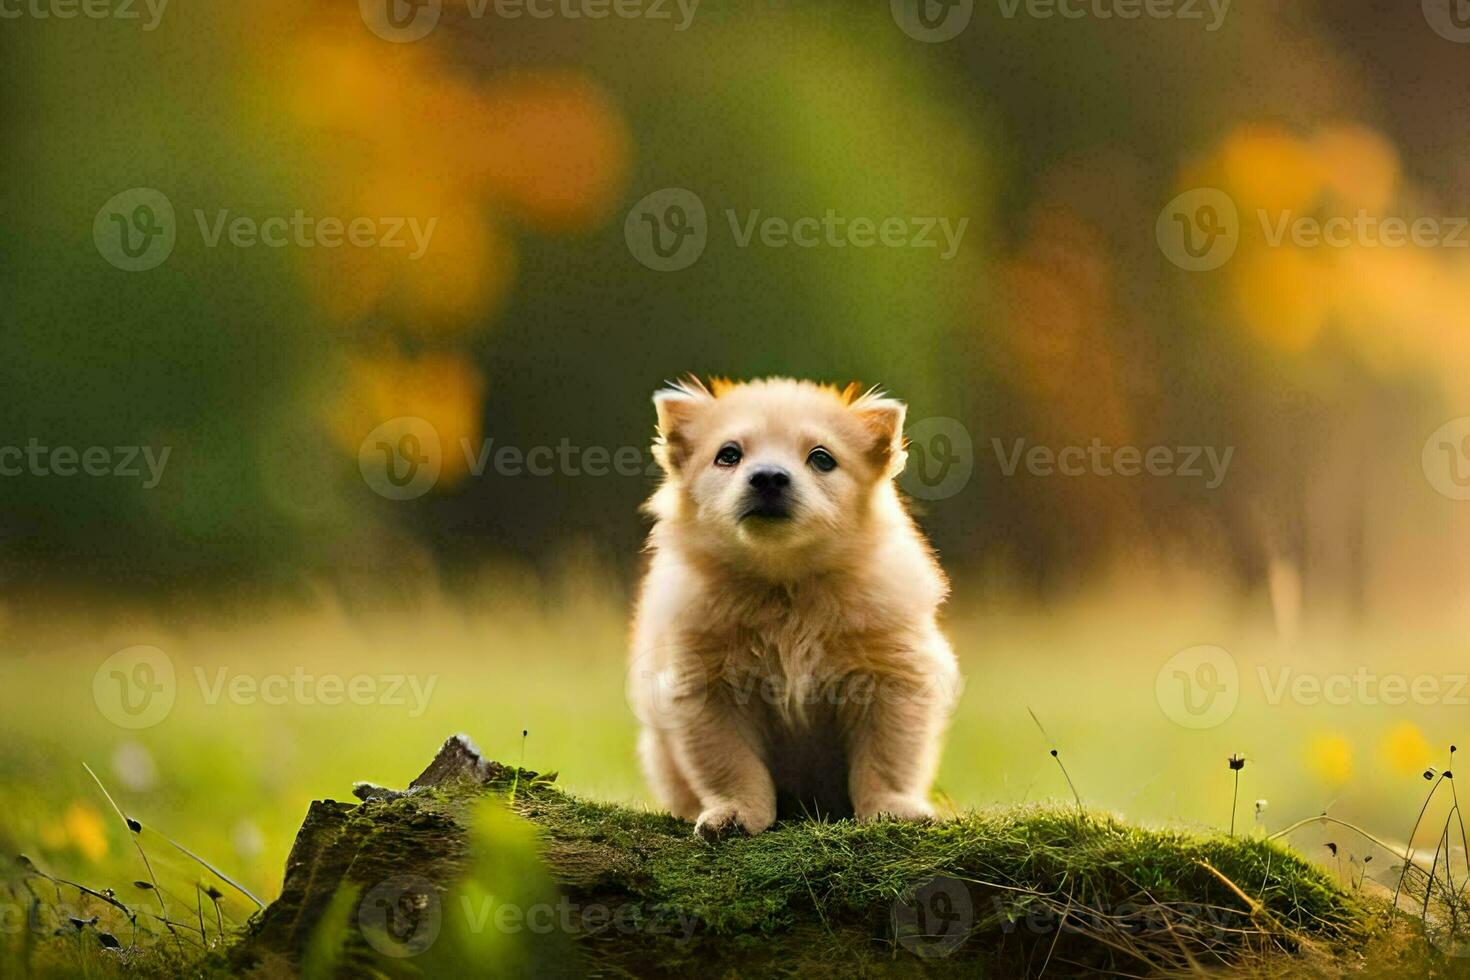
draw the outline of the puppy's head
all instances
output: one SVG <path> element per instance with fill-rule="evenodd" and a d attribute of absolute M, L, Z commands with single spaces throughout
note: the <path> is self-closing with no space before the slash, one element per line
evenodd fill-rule
<path fill-rule="evenodd" d="M 808 382 L 775 379 L 736 384 L 715 381 L 709 387 L 692 378 L 654 394 L 659 431 L 654 451 L 668 478 L 652 506 L 657 517 L 676 520 L 689 545 L 727 561 L 761 566 L 804 556 L 812 563 L 856 544 L 871 519 L 877 496 L 893 497 L 892 478 L 903 469 L 903 403 L 853 385 L 841 390 Z"/>

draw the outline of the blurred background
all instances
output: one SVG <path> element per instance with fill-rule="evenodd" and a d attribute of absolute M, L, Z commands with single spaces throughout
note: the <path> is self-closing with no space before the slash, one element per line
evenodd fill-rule
<path fill-rule="evenodd" d="M 1240 819 L 1276 828 L 1325 809 L 1402 839 L 1412 823 L 1424 768 L 1465 738 L 1470 502 L 1470 314 L 1470 109 L 1464 32 L 1443 2 L 1196 5 L 1200 17 L 1035 16 L 1028 6 L 736 1 L 536 7 L 259 0 L 248 5 L 138 4 L 135 18 L 20 14 L 1 29 L 0 446 L 108 447 L 109 475 L 60 475 L 25 464 L 0 480 L 0 843 L 61 867 L 124 875 L 136 857 L 80 764 L 88 761 L 129 804 L 269 895 L 308 800 L 346 794 L 353 778 L 406 784 L 444 736 L 463 729 L 495 757 L 559 771 L 576 791 L 641 802 L 623 681 L 623 631 L 646 524 L 653 389 L 684 372 L 878 383 L 909 403 L 918 471 L 904 481 L 955 585 L 949 620 L 969 685 L 944 763 L 943 789 L 961 807 L 1067 794 L 1046 749 L 1059 744 L 1085 800 L 1141 819 L 1224 826 L 1230 811 L 1229 753 L 1247 755 Z M 1205 448 L 1230 461 L 1218 480 L 1195 476 L 1005 470 L 1018 439 L 1027 447 Z M 1165 703 L 1169 658 L 1203 644 L 1223 648 L 1237 679 L 1185 670 L 1207 688 L 1233 684 L 1230 713 L 1196 727 Z M 274 705 L 216 684 L 300 674 L 399 679 L 405 702 L 338 703 L 297 693 Z M 142 644 L 171 689 L 161 718 L 135 727 L 106 706 L 107 658 Z M 1339 246 L 1274 236 L 1279 218 L 1433 221 L 1439 241 L 1393 248 L 1358 230 Z M 1194 272 L 1189 241 L 1169 241 L 1173 206 L 1203 187 L 1224 194 L 1229 257 Z M 1343 703 L 1278 691 L 1281 677 L 1357 675 L 1434 679 L 1436 693 L 1400 702 L 1356 688 Z M 805 248 L 757 226 L 831 214 L 854 236 Z M 850 222 L 897 218 L 906 241 L 862 247 Z M 699 247 L 669 259 L 651 232 Z M 355 220 L 379 245 L 341 241 Z M 1186 207 L 1203 236 L 1218 212 Z"/>

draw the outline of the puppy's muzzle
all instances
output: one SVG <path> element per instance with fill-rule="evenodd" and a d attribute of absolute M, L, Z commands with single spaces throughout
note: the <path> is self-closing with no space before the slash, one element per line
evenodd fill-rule
<path fill-rule="evenodd" d="M 754 517 L 773 519 L 786 519 L 790 517 L 792 508 L 791 473 L 783 467 L 771 465 L 753 467 L 748 478 L 747 505 L 741 518 Z"/>

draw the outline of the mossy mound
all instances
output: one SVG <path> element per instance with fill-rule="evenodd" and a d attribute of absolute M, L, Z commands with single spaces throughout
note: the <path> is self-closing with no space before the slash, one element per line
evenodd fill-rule
<path fill-rule="evenodd" d="M 233 969 L 298 963 L 308 956 L 337 899 L 343 937 L 338 965 L 396 975 L 410 973 L 427 931 L 414 917 L 459 915 L 458 886 L 498 860 L 470 829 L 486 796 L 497 797 L 531 824 L 559 896 L 544 909 L 545 936 L 525 901 L 495 927 L 538 942 L 517 952 L 527 972 L 644 976 L 721 975 L 977 975 L 1158 974 L 1303 956 L 1316 960 L 1360 946 L 1372 932 L 1372 915 L 1321 871 L 1280 846 L 1256 840 L 1139 829 L 1105 815 L 1038 806 L 979 812 L 936 824 L 785 822 L 756 837 L 708 844 L 693 838 L 689 825 L 664 815 L 578 800 L 539 776 L 482 761 L 466 741 L 452 739 L 407 795 L 367 787 L 363 804 L 314 803 L 291 855 L 281 897 L 257 917 L 229 957 Z M 371 895 L 386 881 L 417 881 L 394 895 L 404 914 L 393 937 L 363 935 L 364 912 L 341 908 L 340 894 Z M 514 973 L 504 963 L 483 968 L 488 975 Z"/>

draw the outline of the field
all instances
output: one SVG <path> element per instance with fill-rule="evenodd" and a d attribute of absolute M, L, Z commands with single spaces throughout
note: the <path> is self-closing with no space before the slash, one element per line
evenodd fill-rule
<path fill-rule="evenodd" d="M 80 614 L 50 617 L 45 627 L 11 616 L 0 662 L 4 707 L 0 728 L 0 842 L 53 874 L 102 888 L 147 877 L 126 832 L 82 764 L 90 765 L 129 815 L 208 859 L 264 901 L 275 895 L 293 836 L 311 799 L 349 799 L 354 780 L 405 786 L 445 736 L 464 731 L 492 758 L 560 773 L 559 784 L 587 798 L 638 805 L 647 802 L 634 759 L 635 720 L 624 699 L 624 596 L 600 594 L 583 578 L 546 582 L 538 603 L 501 601 L 511 580 L 487 587 L 475 611 L 438 601 L 383 617 L 352 616 L 332 603 L 255 618 L 214 615 L 209 625 L 165 623 L 137 611 L 101 624 Z M 1325 811 L 1390 843 L 1405 840 L 1425 794 L 1424 767 L 1445 765 L 1467 717 L 1456 671 L 1465 669 L 1449 633 L 1388 630 L 1323 631 L 1282 650 L 1269 620 L 1240 605 L 1184 594 L 1162 602 L 1112 595 L 1051 612 L 973 603 L 948 621 L 963 661 L 966 689 L 949 740 L 939 787 L 954 809 L 1071 798 L 1053 746 L 1088 807 L 1117 812 L 1133 823 L 1221 831 L 1230 825 L 1235 782 L 1226 758 L 1241 755 L 1237 832 L 1270 833 Z M 1155 687 L 1162 668 L 1177 652 L 1204 643 L 1226 648 L 1239 668 L 1238 703 L 1214 728 L 1186 728 L 1165 715 L 1168 687 Z M 163 650 L 175 673 L 173 706 L 152 726 L 122 728 L 107 678 L 94 690 L 100 663 L 140 643 Z M 1393 856 L 1350 831 L 1310 824 L 1288 835 L 1299 850 L 1349 881 L 1390 875 Z M 154 841 L 148 852 L 163 885 L 191 895 L 198 868 L 167 844 Z M 1445 814 L 1429 815 L 1416 843 L 1434 848 Z M 1407 704 L 1372 703 L 1396 700 L 1395 675 L 1411 686 Z"/>

